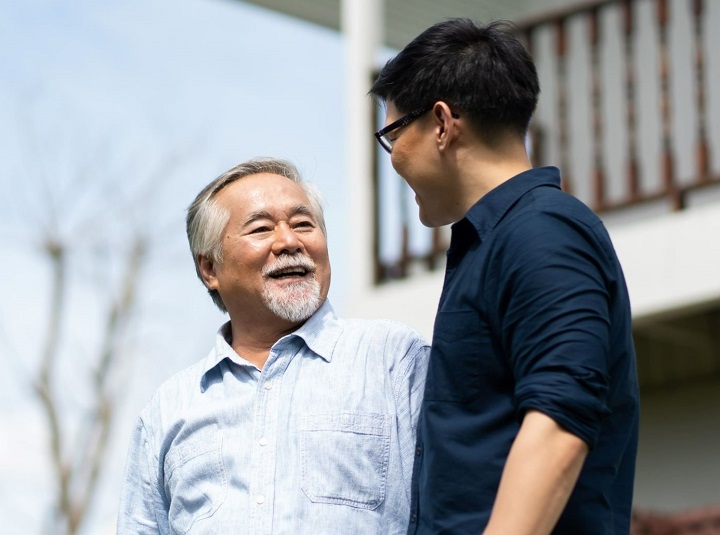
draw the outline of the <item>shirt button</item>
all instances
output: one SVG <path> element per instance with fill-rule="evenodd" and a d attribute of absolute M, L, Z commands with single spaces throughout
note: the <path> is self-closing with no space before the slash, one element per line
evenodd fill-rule
<path fill-rule="evenodd" d="M 268 382 L 264 383 L 264 388 L 267 390 L 271 390 L 273 386 L 272 384 L 273 383 Z"/>
<path fill-rule="evenodd" d="M 416 514 L 414 513 L 412 513 L 410 518 L 410 522 L 413 523 L 415 523 L 417 519 Z"/>
<path fill-rule="evenodd" d="M 263 437 L 258 440 L 260 441 L 258 441 L 261 446 L 266 446 L 268 443 L 268 441 L 266 437 Z"/>
<path fill-rule="evenodd" d="M 258 495 L 256 498 L 257 505 L 258 504 L 263 504 L 265 501 L 265 497 L 262 495 Z"/>
<path fill-rule="evenodd" d="M 417 446 L 415 452 L 416 456 L 421 456 L 422 452 L 422 448 Z"/>

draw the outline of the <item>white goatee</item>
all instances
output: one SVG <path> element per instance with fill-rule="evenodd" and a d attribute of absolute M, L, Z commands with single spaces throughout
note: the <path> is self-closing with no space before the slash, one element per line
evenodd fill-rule
<path fill-rule="evenodd" d="M 268 283 L 264 287 L 262 295 L 265 305 L 277 316 L 289 322 L 296 323 L 306 320 L 315 313 L 320 306 L 321 292 L 320 284 L 314 272 L 316 265 L 310 258 L 304 255 L 283 255 L 271 266 L 266 266 L 263 270 L 263 276 L 269 278 L 271 274 L 290 268 L 301 268 L 309 272 L 305 280 L 289 283 L 282 288 Z"/>

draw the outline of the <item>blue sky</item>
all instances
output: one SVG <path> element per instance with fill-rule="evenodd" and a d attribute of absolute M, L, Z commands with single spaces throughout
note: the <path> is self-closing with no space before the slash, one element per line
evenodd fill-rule
<path fill-rule="evenodd" d="M 128 436 L 138 411 L 163 378 L 204 356 L 223 317 L 215 310 L 195 276 L 185 242 L 183 219 L 185 207 L 207 182 L 236 163 L 257 155 L 280 156 L 294 161 L 325 195 L 333 280 L 330 297 L 340 311 L 347 282 L 343 277 L 345 213 L 345 193 L 343 41 L 335 32 L 239 2 L 217 0 L 0 0 L 0 260 L 0 364 L 6 373 L 0 374 L 0 488 L 0 521 L 5 535 L 35 533 L 47 519 L 39 513 L 49 496 L 42 418 L 29 393 L 47 318 L 49 271 L 38 250 L 48 232 L 72 243 L 68 319 L 59 372 L 64 388 L 74 391 L 64 406 L 69 423 L 83 406 L 88 364 L 97 346 L 104 287 L 110 287 L 117 276 L 116 264 L 131 233 L 150 229 L 154 253 L 142 280 L 142 297 L 132 341 L 132 359 L 123 366 L 124 400 L 97 508 L 86 533 L 111 533 Z"/>

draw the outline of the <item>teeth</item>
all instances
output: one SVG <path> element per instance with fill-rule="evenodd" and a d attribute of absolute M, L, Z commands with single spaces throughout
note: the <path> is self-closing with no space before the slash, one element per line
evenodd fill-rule
<path fill-rule="evenodd" d="M 294 267 L 289 267 L 278 270 L 273 272 L 271 276 L 278 276 L 286 274 L 295 274 L 293 273 L 303 274 L 303 275 L 307 273 L 307 269 L 303 267 L 293 266 Z"/>
<path fill-rule="evenodd" d="M 262 271 L 262 276 L 277 278 L 288 275 L 305 276 L 313 272 L 316 266 L 314 262 L 308 257 L 299 256 L 294 258 L 286 257 L 283 254 L 273 265 L 264 267 Z"/>

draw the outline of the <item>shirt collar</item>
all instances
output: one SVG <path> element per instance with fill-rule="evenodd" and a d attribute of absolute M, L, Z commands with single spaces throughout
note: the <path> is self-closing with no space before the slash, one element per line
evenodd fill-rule
<path fill-rule="evenodd" d="M 342 325 L 340 320 L 335 314 L 332 306 L 327 298 L 319 309 L 297 330 L 277 342 L 290 337 L 300 337 L 310 349 L 319 356 L 328 362 L 332 361 L 332 354 L 342 331 Z"/>
<path fill-rule="evenodd" d="M 332 353 L 342 331 L 342 324 L 335 314 L 331 303 L 326 299 L 319 309 L 300 327 L 295 331 L 283 337 L 273 344 L 273 348 L 295 337 L 299 338 L 315 353 L 327 362 L 332 361 Z M 231 324 L 229 320 L 218 329 L 216 336 L 215 346 L 205 360 L 202 371 L 202 377 L 226 358 L 242 366 L 249 366 L 250 364 L 236 353 L 229 343 L 231 328 Z"/>
<path fill-rule="evenodd" d="M 487 234 L 491 232 L 511 207 L 523 196 L 532 189 L 543 186 L 548 186 L 560 189 L 561 182 L 559 168 L 549 166 L 545 167 L 534 168 L 519 174 L 504 182 L 486 194 L 470 208 L 465 217 L 475 229 L 480 239 L 483 240 Z"/>

